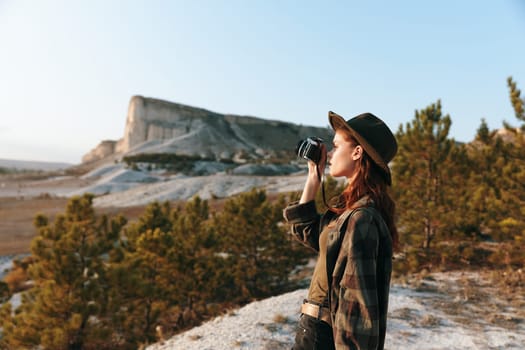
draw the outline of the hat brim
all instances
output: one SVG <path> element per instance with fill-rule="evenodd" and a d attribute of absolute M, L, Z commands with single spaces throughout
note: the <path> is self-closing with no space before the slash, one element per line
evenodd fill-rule
<path fill-rule="evenodd" d="M 349 125 L 345 119 L 336 113 L 329 111 L 328 115 L 330 124 L 334 132 L 341 129 L 347 131 L 352 137 L 356 139 L 358 143 L 362 146 L 364 150 L 379 167 L 385 172 L 387 183 L 389 185 L 391 185 L 391 172 L 387 164 L 375 149 L 375 148 L 370 145 L 367 140 L 363 137 L 355 130 Z"/>

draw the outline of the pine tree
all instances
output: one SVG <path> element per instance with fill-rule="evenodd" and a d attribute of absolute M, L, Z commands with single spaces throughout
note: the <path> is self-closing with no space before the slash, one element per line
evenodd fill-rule
<path fill-rule="evenodd" d="M 287 287 L 290 272 L 299 262 L 292 249 L 297 249 L 288 238 L 285 227 L 282 223 L 282 209 L 285 204 L 271 205 L 268 200 L 264 191 L 253 190 L 228 200 L 225 204 L 223 211 L 215 216 L 213 222 L 213 227 L 222 241 L 222 250 L 233 278 L 233 291 L 232 298 L 240 302 L 244 302 L 254 298 L 259 298 L 279 293 Z"/>
<path fill-rule="evenodd" d="M 398 153 L 393 164 L 394 186 L 399 216 L 398 226 L 402 235 L 401 242 L 415 245 L 419 245 L 428 250 L 437 236 L 443 234 L 448 218 L 453 211 L 451 205 L 454 197 L 452 184 L 449 183 L 455 145 L 454 141 L 448 138 L 451 121 L 450 117 L 442 115 L 441 101 L 439 101 L 420 111 L 416 111 L 414 119 L 404 127 L 400 126 L 396 136 L 398 143 Z"/>
<path fill-rule="evenodd" d="M 10 299 L 11 295 L 8 284 L 3 281 L 0 281 L 0 304 L 2 304 L 6 302 L 6 301 Z"/>
<path fill-rule="evenodd" d="M 507 124 L 506 128 L 512 135 L 511 140 L 505 144 L 505 164 L 502 170 L 502 174 L 506 180 L 506 190 L 502 194 L 504 198 L 509 204 L 509 209 L 506 216 L 500 224 L 502 231 L 508 236 L 521 240 L 525 240 L 525 202 L 525 109 L 524 107 L 525 101 L 521 96 L 521 91 L 517 88 L 517 84 L 509 76 L 508 81 L 508 85 L 510 92 L 510 101 L 514 109 L 516 118 L 521 122 L 521 127 L 514 128 Z"/>
<path fill-rule="evenodd" d="M 214 276 L 220 270 L 218 264 L 214 263 L 218 258 L 214 252 L 214 240 L 206 228 L 205 223 L 209 215 L 208 203 L 197 197 L 186 203 L 183 209 L 179 208 L 172 211 L 168 202 L 161 204 L 155 202 L 149 205 L 137 223 L 130 225 L 127 231 L 128 240 L 122 261 L 117 264 L 112 277 L 114 285 L 122 288 L 114 288 L 112 297 L 116 328 L 122 333 L 128 344 L 148 343 L 155 340 L 156 334 L 155 330 L 158 325 L 170 332 L 189 326 L 202 318 L 208 302 L 212 302 L 217 289 Z"/>
<path fill-rule="evenodd" d="M 500 169 L 501 199 L 505 206 L 501 212 L 502 216 L 499 222 L 499 228 L 502 234 L 501 238 L 505 240 L 522 240 L 525 236 L 525 141 L 522 135 L 518 135 L 519 139 L 512 143 L 505 143 L 504 148 L 505 152 Z"/>
<path fill-rule="evenodd" d="M 229 279 L 224 260 L 220 253 L 220 248 L 217 236 L 210 226 L 210 214 L 208 202 L 196 197 L 186 203 L 183 210 L 174 212 L 173 217 L 173 226 L 172 230 L 175 243 L 175 247 L 170 257 L 170 262 L 172 269 L 177 271 L 177 275 L 171 274 L 169 283 L 176 286 L 174 302 L 186 317 L 177 323 L 181 324 L 195 322 L 209 313 L 208 306 L 213 303 L 224 302 L 229 286 L 228 281 Z"/>
<path fill-rule="evenodd" d="M 498 192 L 498 198 L 503 205 L 499 213 L 495 218 L 496 224 L 493 225 L 494 231 L 499 232 L 501 239 L 518 239 L 520 240 L 525 238 L 525 222 L 523 218 L 525 214 L 525 119 L 525 111 L 524 107 L 525 101 L 521 97 L 521 93 L 512 77 L 508 77 L 507 82 L 509 88 L 510 102 L 515 112 L 515 116 L 522 124 L 518 128 L 514 127 L 508 122 L 504 122 L 506 132 L 505 141 L 496 136 L 498 148 L 494 153 L 499 154 L 499 160 L 495 167 L 498 171 L 495 175 L 495 186 Z"/>
<path fill-rule="evenodd" d="M 465 224 L 464 228 L 479 237 L 492 231 L 497 222 L 498 213 L 502 207 L 501 198 L 501 189 L 498 183 L 500 177 L 499 172 L 503 163 L 502 154 L 502 150 L 503 144 L 501 139 L 495 137 L 495 132 L 489 130 L 485 120 L 483 118 L 474 141 L 467 147 L 468 158 L 464 163 L 466 166 L 463 173 L 467 175 L 468 183 L 463 187 L 467 190 L 461 197 L 464 201 L 460 207 L 466 211 L 461 216 Z M 470 225 L 470 230 L 466 229 Z"/>
<path fill-rule="evenodd" d="M 113 263 L 110 279 L 111 287 L 109 308 L 113 316 L 112 321 L 114 330 L 122 339 L 126 347 L 135 348 L 140 344 L 151 342 L 155 340 L 155 328 L 159 319 L 169 304 L 164 284 L 159 283 L 162 277 L 170 267 L 167 262 L 167 257 L 174 244 L 173 236 L 171 232 L 172 222 L 172 212 L 169 202 L 162 203 L 154 202 L 147 206 L 143 214 L 126 229 L 126 239 L 121 253 Z"/>
<path fill-rule="evenodd" d="M 99 219 L 95 214 L 92 204 L 93 195 L 85 195 L 81 197 L 74 197 L 69 201 L 65 214 L 59 215 L 52 226 L 47 218 L 41 215 L 36 217 L 35 224 L 39 232 L 37 237 L 32 241 L 31 250 L 35 262 L 29 269 L 29 274 L 34 284 L 33 288 L 22 295 L 22 303 L 9 324 L 4 324 L 4 333 L 2 341 L 10 348 L 33 348 L 37 346 L 43 349 L 86 349 L 93 340 L 104 340 L 109 342 L 111 333 L 107 331 L 105 324 L 107 300 L 107 255 L 117 240 L 125 220 L 120 216 L 110 222 L 104 217 Z"/>
<path fill-rule="evenodd" d="M 147 206 L 144 213 L 139 217 L 137 222 L 134 223 L 127 229 L 126 234 L 129 240 L 129 243 L 132 243 L 139 238 L 140 235 L 149 229 L 154 230 L 158 229 L 163 232 L 170 232 L 173 224 L 171 214 L 172 216 L 172 211 L 170 203 L 167 201 L 162 204 L 156 201 L 154 201 Z"/>
<path fill-rule="evenodd" d="M 180 273 L 178 284 L 184 287 L 184 291 L 179 297 L 178 303 L 191 308 L 197 302 L 209 299 L 211 291 L 206 286 L 206 280 L 210 272 L 213 267 L 207 264 L 214 258 L 215 239 L 206 224 L 209 218 L 209 209 L 208 202 L 202 200 L 197 196 L 186 203 L 182 211 L 173 212 L 173 233 L 177 248 L 174 262 L 177 266 L 177 269 Z"/>
<path fill-rule="evenodd" d="M 13 312 L 11 303 L 8 301 L 11 297 L 9 289 L 8 284 L 0 280 L 0 350 L 10 350 L 9 341 L 5 339 L 2 333 L 5 333 L 4 329 L 8 329 L 13 326 Z"/>
<path fill-rule="evenodd" d="M 522 131 L 525 131 L 525 107 L 524 109 L 525 100 L 520 97 L 521 91 L 517 88 L 517 84 L 513 81 L 512 77 L 508 77 L 507 82 L 509 89 L 511 103 L 514 109 L 516 118 L 524 123 L 521 126 Z"/>
<path fill-rule="evenodd" d="M 165 286 L 162 282 L 162 276 L 168 273 L 169 266 L 167 262 L 168 251 L 173 247 L 173 236 L 157 228 L 147 230 L 141 234 L 133 244 L 134 248 L 132 251 L 126 251 L 123 260 L 115 265 L 112 271 L 111 280 L 112 285 L 110 297 L 111 302 L 109 307 L 113 315 L 113 323 L 116 333 L 120 334 L 129 348 L 135 348 L 140 344 L 155 341 L 155 329 L 159 319 L 166 310 L 169 304 L 169 299 Z"/>
<path fill-rule="evenodd" d="M 523 253 L 520 249 L 521 242 L 525 239 L 525 208 L 525 140 L 520 132 L 506 123 L 506 131 L 513 137 L 504 139 L 495 131 L 489 131 L 484 122 L 478 130 L 477 138 L 472 144 L 469 153 L 471 168 L 469 179 L 469 185 L 470 195 L 468 201 L 471 216 L 479 228 L 479 232 L 490 236 L 491 240 L 510 243 L 504 250 L 498 250 L 489 260 L 497 265 L 506 264 L 514 264 L 519 267 L 523 267 Z"/>

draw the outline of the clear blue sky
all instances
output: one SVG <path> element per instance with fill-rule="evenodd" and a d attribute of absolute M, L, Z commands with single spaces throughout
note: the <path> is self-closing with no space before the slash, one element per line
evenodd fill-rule
<path fill-rule="evenodd" d="M 506 79 L 512 75 L 521 90 L 525 90 L 525 0 L 353 1 L 246 0 L 120 1 L 108 0 L 50 1 L 0 0 L 0 158 L 79 163 L 82 156 L 104 139 L 120 139 L 123 134 L 129 99 L 135 94 L 163 99 L 224 113 L 247 115 L 318 126 L 327 126 L 327 110 L 333 110 L 348 118 L 365 111 L 373 112 L 387 122 L 393 130 L 413 119 L 415 112 L 441 99 L 444 112 L 451 115 L 453 123 L 450 136 L 460 141 L 471 141 L 483 117 L 491 129 L 500 128 L 503 120 L 518 125 L 509 101 Z"/>

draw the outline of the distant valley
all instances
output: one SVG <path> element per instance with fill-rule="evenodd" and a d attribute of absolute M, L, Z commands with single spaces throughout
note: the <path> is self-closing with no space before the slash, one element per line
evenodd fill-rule
<path fill-rule="evenodd" d="M 23 171 L 24 170 L 31 170 L 52 171 L 69 168 L 73 165 L 69 163 L 55 162 L 33 161 L 18 160 L 8 159 L 0 159 L 0 169 L 12 170 L 16 171 L 17 170 Z"/>

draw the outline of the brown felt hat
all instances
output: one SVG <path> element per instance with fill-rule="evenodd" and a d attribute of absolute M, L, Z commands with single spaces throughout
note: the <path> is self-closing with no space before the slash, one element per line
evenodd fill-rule
<path fill-rule="evenodd" d="M 388 164 L 394 157 L 397 151 L 397 143 L 393 134 L 386 124 L 381 119 L 370 113 L 364 113 L 345 121 L 341 116 L 329 110 L 329 121 L 334 131 L 341 129 L 346 130 L 362 146 L 364 150 L 379 167 L 385 172 L 386 176 L 387 184 L 391 186 L 391 173 Z"/>

